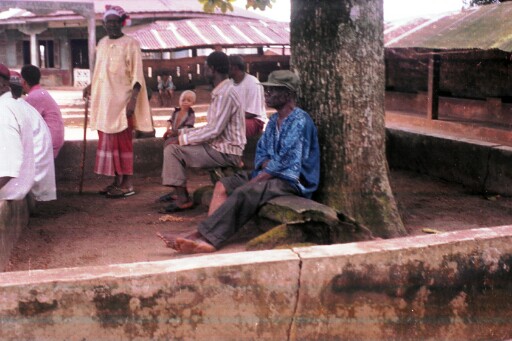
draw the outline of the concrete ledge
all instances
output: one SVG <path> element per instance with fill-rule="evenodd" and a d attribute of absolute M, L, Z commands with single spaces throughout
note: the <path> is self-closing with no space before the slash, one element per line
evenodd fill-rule
<path fill-rule="evenodd" d="M 512 294 L 510 290 L 512 257 L 512 225 L 503 227 L 475 229 L 437 235 L 295 249 L 302 259 L 299 301 L 290 339 L 303 340 L 495 340 L 509 339 L 512 335 L 512 328 L 509 322 L 512 317 Z"/>
<path fill-rule="evenodd" d="M 160 176 L 163 162 L 163 142 L 162 138 L 157 137 L 155 138 L 146 138 L 134 139 L 134 174 L 138 176 Z M 63 180 L 76 180 L 80 179 L 83 150 L 83 141 L 65 141 L 55 162 L 56 181 Z M 84 179 L 89 179 L 98 177 L 93 171 L 98 140 L 87 140 L 84 174 Z M 246 168 L 251 169 L 253 166 L 255 151 L 257 142 L 257 138 L 253 138 L 248 140 L 244 154 L 243 159 Z"/>
<path fill-rule="evenodd" d="M 512 159 L 512 150 L 497 144 L 465 139 L 453 139 L 439 135 L 427 135 L 405 130 L 387 129 L 386 142 L 387 157 L 390 167 L 409 170 L 437 177 L 452 182 L 461 184 L 474 191 L 483 193 L 488 192 L 506 195 L 512 195 L 512 173 L 510 166 Z"/>
<path fill-rule="evenodd" d="M 161 170 L 163 159 L 163 143 L 161 138 L 145 138 L 141 139 L 134 139 L 134 174 L 142 176 L 157 176 L 161 174 Z M 63 180 L 76 180 L 80 179 L 83 150 L 83 145 L 82 141 L 65 141 L 65 142 L 55 162 L 56 181 Z M 98 140 L 87 141 L 84 174 L 84 178 L 87 179 L 98 177 L 93 171 L 95 162 L 95 158 Z"/>
<path fill-rule="evenodd" d="M 386 133 L 386 146 L 388 161 L 391 167 L 418 172 L 461 184 L 475 191 L 482 192 L 488 192 L 505 195 L 512 195 L 512 149 L 498 144 L 483 142 L 477 140 L 457 139 L 435 134 L 427 135 L 412 131 L 387 128 Z M 160 176 L 163 161 L 162 144 L 161 138 L 134 139 L 134 169 L 136 176 Z M 81 173 L 82 141 L 66 141 L 56 161 L 56 180 L 78 180 Z M 97 141 L 89 141 L 87 145 L 85 168 L 85 179 L 97 177 L 93 171 Z M 252 166 L 256 141 L 252 139 L 248 145 L 250 151 L 244 155 L 244 162 L 247 167 Z"/>
<path fill-rule="evenodd" d="M 0 304 L 0 318 L 2 322 L 0 340 L 167 340 L 171 339 L 190 340 L 286 340 L 296 304 L 299 276 L 299 258 L 289 250 L 217 255 L 160 262 L 117 265 L 101 267 L 45 270 L 26 273 L 7 273 L 0 275 L 0 286 L 2 293 Z"/>
<path fill-rule="evenodd" d="M 21 232 L 28 224 L 29 212 L 27 200 L 11 201 L 0 201 L 0 272 L 4 270 L 9 260 L 11 252 Z"/>
<path fill-rule="evenodd" d="M 36 339 L 41 340 L 123 339 L 137 340 L 164 339 L 238 340 L 243 339 L 274 340 L 393 340 L 428 339 L 459 340 L 505 339 L 511 337 L 512 295 L 509 289 L 512 276 L 512 225 L 494 228 L 469 230 L 433 235 L 337 245 L 232 254 L 222 254 L 155 262 L 81 268 L 44 270 L 0 274 L 0 317 L 2 324 L 0 340 Z"/>

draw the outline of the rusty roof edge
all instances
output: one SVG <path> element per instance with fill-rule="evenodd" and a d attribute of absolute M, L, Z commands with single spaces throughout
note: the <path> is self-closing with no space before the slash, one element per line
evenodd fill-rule
<path fill-rule="evenodd" d="M 506 52 L 512 51 L 512 30 L 512 22 L 506 19 L 512 14 L 512 2 L 481 6 L 442 16 L 426 21 L 420 18 L 416 18 L 406 21 L 399 21 L 399 23 L 385 22 L 385 48 L 412 48 L 417 47 L 447 50 L 475 48 L 485 50 L 496 49 Z"/>

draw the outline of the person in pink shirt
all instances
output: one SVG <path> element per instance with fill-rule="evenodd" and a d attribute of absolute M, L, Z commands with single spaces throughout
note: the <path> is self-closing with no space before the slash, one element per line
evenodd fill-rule
<path fill-rule="evenodd" d="M 64 142 L 64 125 L 59 105 L 56 102 L 47 91 L 40 86 L 41 73 L 38 67 L 31 65 L 26 65 L 21 68 L 22 84 L 23 88 L 27 95 L 28 96 L 24 99 L 35 108 L 40 113 L 47 125 L 51 133 L 53 150 L 53 157 L 56 158 Z"/>

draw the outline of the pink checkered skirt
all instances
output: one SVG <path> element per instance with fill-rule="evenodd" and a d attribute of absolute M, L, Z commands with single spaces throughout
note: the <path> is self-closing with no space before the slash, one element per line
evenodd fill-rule
<path fill-rule="evenodd" d="M 133 151 L 132 128 L 128 128 L 120 133 L 110 134 L 99 131 L 98 132 L 99 137 L 94 172 L 98 174 L 110 176 L 121 175 L 133 175 Z"/>

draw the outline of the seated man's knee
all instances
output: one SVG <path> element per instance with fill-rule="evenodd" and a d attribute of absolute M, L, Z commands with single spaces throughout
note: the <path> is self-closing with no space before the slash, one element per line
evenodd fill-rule
<path fill-rule="evenodd" d="M 164 154 L 170 154 L 175 155 L 178 150 L 179 152 L 180 145 L 174 144 L 168 144 L 164 149 Z"/>
<path fill-rule="evenodd" d="M 168 144 L 164 149 L 163 155 L 163 159 L 164 163 L 171 163 L 180 162 L 183 158 L 183 154 L 180 149 L 181 146 L 173 144 Z"/>
<path fill-rule="evenodd" d="M 231 195 L 235 196 L 241 199 L 242 198 L 252 198 L 259 197 L 262 190 L 262 184 L 260 183 L 248 183 L 235 189 Z"/>

